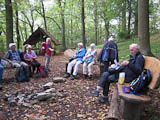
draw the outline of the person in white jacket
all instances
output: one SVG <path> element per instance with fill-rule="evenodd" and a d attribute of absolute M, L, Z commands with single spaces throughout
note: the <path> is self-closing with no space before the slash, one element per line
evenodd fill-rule
<path fill-rule="evenodd" d="M 97 52 L 95 48 L 95 44 L 93 42 L 90 46 L 90 47 L 87 51 L 87 52 L 84 57 L 83 60 L 84 61 L 83 66 L 83 77 L 86 79 L 88 77 L 91 79 L 92 79 L 92 73 L 93 75 L 92 70 L 92 65 L 95 64 L 95 59 Z M 87 66 L 88 68 L 88 76 L 87 74 Z"/>

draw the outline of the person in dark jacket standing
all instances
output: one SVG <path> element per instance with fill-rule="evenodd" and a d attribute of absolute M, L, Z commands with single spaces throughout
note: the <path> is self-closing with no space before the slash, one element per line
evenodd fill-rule
<path fill-rule="evenodd" d="M 105 43 L 98 57 L 98 60 L 99 62 L 104 64 L 104 71 L 108 71 L 108 66 L 111 64 L 117 64 L 118 60 L 118 48 L 115 42 L 114 43 L 114 39 L 115 38 L 111 37 L 107 40 L 109 41 Z"/>
<path fill-rule="evenodd" d="M 145 62 L 145 61 L 141 53 L 140 53 L 138 44 L 131 44 L 129 47 L 131 55 L 130 54 L 130 58 L 129 61 L 126 61 L 126 60 L 121 63 L 122 67 L 123 65 L 123 70 L 119 72 L 125 72 L 125 81 L 123 81 L 127 83 L 130 82 L 139 76 L 143 70 Z M 119 81 L 118 80 L 118 74 L 120 73 L 112 74 L 108 73 L 110 72 L 104 72 L 101 77 L 98 84 L 97 89 L 95 91 L 91 91 L 91 95 L 95 97 L 98 97 L 99 95 L 99 91 L 102 90 L 103 90 L 103 92 L 102 96 L 99 100 L 100 103 L 104 103 L 103 104 L 108 102 L 108 95 L 110 83 L 115 82 Z"/>

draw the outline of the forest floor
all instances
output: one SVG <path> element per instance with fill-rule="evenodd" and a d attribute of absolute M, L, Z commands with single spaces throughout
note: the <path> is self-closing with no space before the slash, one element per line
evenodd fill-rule
<path fill-rule="evenodd" d="M 64 58 L 63 54 L 58 54 L 60 55 L 53 56 L 50 65 L 51 71 L 48 78 L 43 78 L 39 79 L 33 78 L 29 82 L 21 83 L 16 83 L 12 78 L 8 79 L 12 76 L 13 77 L 14 73 L 7 73 L 10 71 L 5 70 L 4 73 L 4 81 L 2 82 L 3 90 L 0 91 L 0 111 L 6 112 L 8 120 L 104 120 L 106 117 L 108 113 L 109 106 L 100 104 L 97 102 L 97 98 L 91 97 L 89 93 L 90 91 L 95 89 L 98 81 L 100 77 L 99 74 L 99 70 L 98 66 L 94 66 L 93 69 L 94 76 L 93 80 L 85 79 L 85 81 L 82 77 L 82 64 L 79 69 L 78 79 L 74 80 L 72 80 L 68 78 L 65 83 L 59 83 L 54 85 L 57 90 L 60 89 L 63 91 L 64 97 L 56 97 L 56 102 L 52 103 L 46 102 L 42 102 L 38 104 L 35 104 L 29 107 L 21 106 L 17 105 L 13 106 L 10 106 L 3 98 L 5 94 L 11 94 L 15 92 L 15 91 L 27 93 L 27 92 L 36 91 L 40 91 L 41 87 L 45 84 L 49 82 L 52 82 L 52 78 L 55 77 L 63 77 L 65 72 L 65 65 L 63 62 L 59 62 L 64 60 Z M 143 111 L 142 116 L 143 120 L 160 120 L 160 89 L 156 89 L 158 90 L 151 91 L 148 93 L 152 96 L 152 100 L 150 104 L 145 105 L 145 109 Z M 40 56 L 39 60 L 43 65 L 45 60 L 44 56 Z M 109 97 L 110 101 L 111 99 L 112 91 L 114 86 L 113 84 L 110 89 L 111 91 Z"/>

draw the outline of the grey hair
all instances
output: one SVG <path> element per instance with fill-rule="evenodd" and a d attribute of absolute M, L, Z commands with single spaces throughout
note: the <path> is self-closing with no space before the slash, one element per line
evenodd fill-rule
<path fill-rule="evenodd" d="M 83 43 L 79 43 L 76 45 L 80 46 L 78 45 L 83 46 Z"/>
<path fill-rule="evenodd" d="M 129 48 L 133 47 L 139 50 L 140 48 L 138 44 L 134 43 L 132 43 L 129 47 Z"/>
<path fill-rule="evenodd" d="M 51 38 L 48 38 L 47 37 L 46 42 L 51 41 Z"/>

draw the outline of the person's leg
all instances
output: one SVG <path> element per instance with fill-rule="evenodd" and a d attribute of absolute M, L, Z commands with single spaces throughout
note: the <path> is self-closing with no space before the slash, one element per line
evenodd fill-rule
<path fill-rule="evenodd" d="M 24 67 L 28 67 L 28 63 L 27 65 L 26 63 L 22 61 L 21 60 L 20 65 Z"/>
<path fill-rule="evenodd" d="M 108 95 L 109 91 L 110 83 L 115 82 L 117 82 L 117 80 L 115 76 L 115 74 L 111 74 L 113 75 L 109 75 L 107 81 L 105 82 L 105 86 L 103 88 L 103 93 L 100 99 L 99 98 L 99 102 L 103 104 L 107 102 L 108 102 Z"/>
<path fill-rule="evenodd" d="M 77 59 L 73 60 L 68 64 L 67 69 L 67 73 L 70 74 L 71 74 L 73 66 L 76 64 L 76 60 Z"/>
<path fill-rule="evenodd" d="M 49 69 L 49 65 L 51 56 L 47 55 L 45 55 L 46 57 L 45 64 L 45 68 L 50 71 Z"/>
<path fill-rule="evenodd" d="M 15 68 L 21 67 L 20 63 L 15 61 L 14 61 L 11 63 L 13 67 L 17 67 Z"/>
<path fill-rule="evenodd" d="M 92 76 L 92 67 L 94 63 L 95 62 L 92 62 L 88 64 L 88 75 L 91 76 Z"/>
<path fill-rule="evenodd" d="M 104 66 L 104 72 L 107 72 L 108 71 L 109 63 L 110 62 L 103 62 Z"/>
<path fill-rule="evenodd" d="M 2 81 L 3 71 L 4 67 L 0 64 L 0 83 Z"/>
<path fill-rule="evenodd" d="M 108 72 L 104 72 L 101 77 L 98 83 L 97 88 L 95 91 L 91 91 L 91 95 L 95 97 L 98 97 L 99 96 L 99 92 L 101 89 L 102 91 L 105 86 L 105 84 L 108 79 L 109 73 Z"/>
<path fill-rule="evenodd" d="M 83 61 L 77 61 L 74 68 L 73 75 L 76 76 L 78 72 L 78 69 L 80 65 L 82 62 Z"/>
<path fill-rule="evenodd" d="M 86 75 L 87 75 L 87 63 L 85 61 L 83 64 L 83 74 Z"/>

